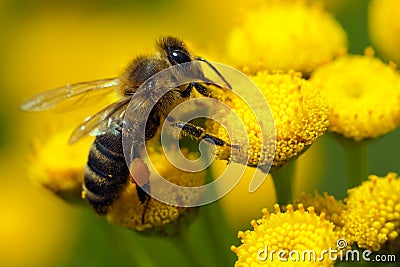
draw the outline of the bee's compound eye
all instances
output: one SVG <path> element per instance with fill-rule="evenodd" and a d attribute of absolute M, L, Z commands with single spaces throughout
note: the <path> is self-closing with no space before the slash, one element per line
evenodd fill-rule
<path fill-rule="evenodd" d="M 179 50 L 173 50 L 168 53 L 168 58 L 172 65 L 173 64 L 180 64 L 192 61 L 188 54 L 185 53 Z"/>

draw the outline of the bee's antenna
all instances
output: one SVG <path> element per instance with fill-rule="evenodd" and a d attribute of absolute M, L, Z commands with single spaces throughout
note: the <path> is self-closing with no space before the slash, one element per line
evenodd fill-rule
<path fill-rule="evenodd" d="M 229 89 L 232 89 L 231 85 L 229 83 L 223 76 L 210 62 L 205 59 L 201 57 L 196 57 L 195 59 L 199 61 L 205 62 L 223 81 Z"/>

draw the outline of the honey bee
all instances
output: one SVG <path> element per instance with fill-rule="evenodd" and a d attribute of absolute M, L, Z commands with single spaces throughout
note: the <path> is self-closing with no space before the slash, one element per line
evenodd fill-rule
<path fill-rule="evenodd" d="M 163 70 L 175 65 L 191 62 L 203 62 L 215 72 L 225 84 L 228 91 L 232 87 L 213 65 L 205 59 L 191 55 L 184 42 L 174 37 L 161 38 L 156 42 L 157 54 L 153 56 L 137 56 L 128 66 L 121 77 L 71 84 L 37 94 L 22 104 L 19 108 L 24 111 L 40 111 L 55 108 L 63 102 L 115 91 L 121 96 L 119 100 L 113 103 L 94 115 L 86 118 L 84 122 L 75 129 L 68 142 L 73 143 L 86 135 L 92 135 L 96 137 L 90 149 L 87 163 L 84 170 L 84 179 L 83 190 L 86 200 L 98 214 L 102 215 L 106 214 L 109 207 L 120 194 L 130 180 L 130 170 L 125 161 L 122 142 L 124 117 L 128 104 L 139 88 L 146 80 Z M 180 103 L 192 97 L 193 89 L 205 97 L 211 97 L 208 87 L 212 82 L 205 77 L 199 66 L 198 71 L 204 82 L 192 82 L 167 91 L 152 108 L 149 117 L 141 116 L 141 107 L 138 106 L 134 120 L 137 125 L 145 125 L 145 142 L 157 137 L 158 128 L 163 124 L 171 110 Z M 204 140 L 219 146 L 230 145 L 216 136 L 206 133 L 204 129 L 194 124 L 169 119 L 168 123 L 173 127 L 179 129 L 184 133 L 193 137 L 198 140 Z M 146 177 L 135 177 L 138 198 L 142 204 L 149 200 L 149 196 L 143 188 L 150 186 Z M 134 167 L 142 169 L 144 162 L 140 160 L 140 153 L 136 150 L 132 155 Z M 146 99 L 151 97 L 151 89 L 148 94 L 140 95 L 136 102 L 140 104 L 146 103 Z M 133 140 L 133 147 L 143 147 L 140 140 Z M 185 75 L 184 71 L 176 75 Z M 223 88 L 216 84 L 216 88 Z M 137 181 L 141 181 L 139 185 Z"/>

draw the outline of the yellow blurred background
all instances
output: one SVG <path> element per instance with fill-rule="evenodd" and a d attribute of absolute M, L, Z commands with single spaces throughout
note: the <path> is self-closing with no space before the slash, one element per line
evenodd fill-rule
<path fill-rule="evenodd" d="M 87 244 L 85 238 L 99 238 L 98 243 L 107 242 L 98 235 L 107 235 L 108 226 L 87 209 L 67 204 L 43 189 L 35 186 L 28 178 L 26 166 L 30 149 L 29 145 L 33 137 L 44 137 L 46 125 L 51 121 L 64 120 L 68 121 L 70 116 L 83 118 L 94 112 L 89 107 L 72 114 L 55 114 L 51 112 L 40 114 L 22 113 L 17 108 L 28 97 L 40 91 L 71 83 L 118 76 L 131 58 L 142 53 L 153 53 L 154 40 L 160 36 L 174 35 L 188 41 L 197 53 L 213 61 L 221 61 L 224 55 L 225 40 L 230 30 L 240 18 L 240 14 L 245 7 L 243 1 L 233 0 L 192 2 L 175 0 L 137 1 L 94 1 L 2 0 L 0 4 L 1 39 L 0 46 L 0 93 L 0 166 L 1 170 L 0 187 L 1 218 L 0 223 L 0 266 L 91 266 L 107 266 L 114 261 L 99 262 L 96 257 L 107 252 L 107 247 L 99 245 L 94 249 L 96 241 Z M 243 180 L 235 190 L 222 200 L 222 206 L 231 224 L 234 241 L 237 230 L 249 227 L 250 219 L 260 217 L 261 207 L 271 207 L 275 200 L 271 180 L 266 181 L 256 195 L 243 195 L 243 191 L 247 192 L 248 180 Z M 301 158 L 297 174 L 301 179 L 296 182 L 295 192 L 312 191 L 317 185 L 323 169 L 330 163 L 318 156 L 326 150 L 325 141 L 318 142 Z M 350 49 L 359 53 L 367 43 L 367 36 L 352 38 Z M 343 6 L 343 1 L 327 1 L 345 20 L 350 17 Z M 351 7 L 360 12 L 366 10 L 367 1 L 357 0 Z M 364 14 L 350 18 L 357 22 L 366 24 Z M 393 136 L 383 141 L 392 146 Z M 339 149 L 334 145 L 334 155 Z M 351 31 L 352 22 L 347 22 Z M 344 175 L 340 170 L 335 175 Z M 387 163 L 384 167 L 394 166 Z M 85 231 L 91 232 L 84 236 Z M 85 221 L 96 222 L 91 224 Z"/>

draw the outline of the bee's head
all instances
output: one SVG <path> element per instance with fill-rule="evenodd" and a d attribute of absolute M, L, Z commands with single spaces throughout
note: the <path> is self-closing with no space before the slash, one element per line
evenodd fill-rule
<path fill-rule="evenodd" d="M 203 81 L 212 82 L 205 77 L 201 67 L 200 62 L 207 64 L 209 68 L 219 76 L 228 88 L 232 88 L 226 80 L 221 74 L 210 62 L 205 59 L 201 57 L 197 57 L 192 56 L 183 41 L 175 37 L 167 36 L 169 37 L 162 38 L 157 42 L 157 46 L 162 58 L 165 62 L 169 62 L 172 66 L 182 64 L 184 64 L 182 67 L 175 70 L 177 75 L 181 75 L 181 77 L 192 78 Z M 192 64 L 185 64 L 184 63 L 192 62 Z"/>
<path fill-rule="evenodd" d="M 173 65 L 180 64 L 190 62 L 193 60 L 189 52 L 184 43 L 184 42 L 177 38 L 173 37 L 164 37 L 166 38 L 161 38 L 157 43 L 157 45 L 162 55 L 162 57 L 166 57 L 172 66 Z"/>

